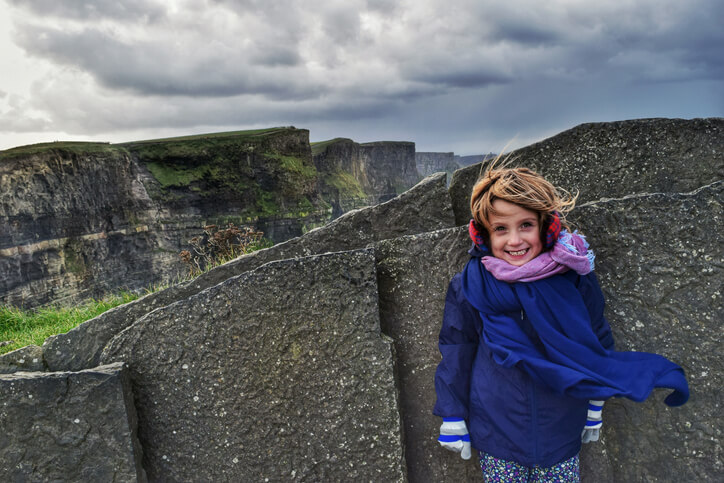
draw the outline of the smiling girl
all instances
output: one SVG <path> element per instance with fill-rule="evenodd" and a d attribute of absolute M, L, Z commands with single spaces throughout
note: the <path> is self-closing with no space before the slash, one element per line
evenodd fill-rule
<path fill-rule="evenodd" d="M 609 324 L 603 315 L 604 298 L 593 270 L 594 256 L 583 236 L 571 230 L 564 216 L 575 206 L 575 198 L 558 189 L 534 171 L 524 168 L 489 169 L 472 189 L 469 232 L 472 239 L 471 258 L 462 272 L 454 276 L 449 286 L 439 344 L 442 359 L 435 374 L 437 401 L 433 413 L 442 417 L 439 444 L 469 460 L 472 448 L 477 448 L 485 481 L 526 482 L 579 482 L 578 455 L 582 442 L 598 440 L 603 402 L 610 397 L 624 397 L 643 402 L 656 386 L 674 389 L 664 402 L 672 407 L 684 404 L 690 396 L 683 369 L 660 355 L 640 352 L 616 352 Z"/>

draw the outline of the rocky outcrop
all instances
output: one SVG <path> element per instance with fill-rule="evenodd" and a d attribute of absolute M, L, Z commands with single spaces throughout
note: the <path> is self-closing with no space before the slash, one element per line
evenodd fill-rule
<path fill-rule="evenodd" d="M 591 201 L 606 197 L 620 197 L 636 193 L 687 192 L 724 178 L 724 118 L 688 119 L 647 119 L 602 123 L 583 124 L 545 140 L 512 152 L 510 158 L 514 165 L 524 166 L 537 170 L 554 184 L 579 195 L 579 202 Z M 481 165 L 472 165 L 457 172 L 451 181 L 450 190 L 458 226 L 470 220 L 469 196 L 481 169 Z"/>
<path fill-rule="evenodd" d="M 319 190 L 322 194 L 333 206 L 333 218 L 349 210 L 388 200 L 417 183 L 420 178 L 415 166 L 415 144 L 410 142 L 377 142 L 360 144 L 344 137 L 312 144 L 315 165 L 320 173 Z"/>
<path fill-rule="evenodd" d="M 102 362 L 127 361 L 131 368 L 140 423 L 139 437 L 144 448 L 144 466 L 151 480 L 187 481 L 198 478 L 208 481 L 404 481 L 404 460 L 396 391 L 393 374 L 391 342 L 381 334 L 374 257 L 370 250 L 327 254 L 303 259 L 274 262 L 147 315 L 114 338 L 103 352 Z"/>
<path fill-rule="evenodd" d="M 141 465 L 141 447 L 138 443 L 136 429 L 137 419 L 127 369 L 122 362 L 76 373 L 52 373 L 26 372 L 0 376 L 0 391 L 3 403 L 0 407 L 0 423 L 3 433 L 0 443 L 0 480 L 7 481 L 146 481 L 145 472 Z"/>
<path fill-rule="evenodd" d="M 427 178 L 407 192 L 385 203 L 347 213 L 333 222 L 310 232 L 303 236 L 242 257 L 212 270 L 190 281 L 172 286 L 165 290 L 151 294 L 128 304 L 112 309 L 66 333 L 48 338 L 44 344 L 44 359 L 51 370 L 77 370 L 98 365 L 101 350 L 112 337 L 148 312 L 186 298 L 231 277 L 256 268 L 270 261 L 322 253 L 362 248 L 372 242 L 413 233 L 419 233 L 452 226 L 454 219 L 449 198 L 445 189 L 445 178 L 441 173 Z M 7 364 L 12 367 L 11 356 L 6 355 Z"/>

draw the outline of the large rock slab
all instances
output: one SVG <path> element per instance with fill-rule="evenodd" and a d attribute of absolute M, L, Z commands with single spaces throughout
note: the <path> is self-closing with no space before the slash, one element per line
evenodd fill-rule
<path fill-rule="evenodd" d="M 136 436 L 136 417 L 127 369 L 120 363 L 74 373 L 56 373 L 22 372 L 0 376 L 0 425 L 3 434 L 0 440 L 0 481 L 113 481 L 124 482 L 147 481 L 141 465 L 141 449 Z"/>
<path fill-rule="evenodd" d="M 691 391 L 691 400 L 681 408 L 669 408 L 661 402 L 667 391 L 658 391 L 642 405 L 623 399 L 613 399 L 604 409 L 603 445 L 589 448 L 599 461 L 609 461 L 610 468 L 599 468 L 589 481 L 605 481 L 599 475 L 610 473 L 613 481 L 670 481 L 674 474 L 677 481 L 718 481 L 724 471 L 721 442 L 722 438 L 721 392 L 724 370 L 721 341 L 724 337 L 722 299 L 724 256 L 722 237 L 724 230 L 724 182 L 720 181 L 687 194 L 654 194 L 607 200 L 584 205 L 575 210 L 573 218 L 586 234 L 597 254 L 597 272 L 607 300 L 607 315 L 612 327 L 618 350 L 639 350 L 659 353 L 680 364 L 687 374 Z M 589 455 L 584 453 L 583 464 Z"/>
<path fill-rule="evenodd" d="M 76 370 L 97 365 L 101 350 L 113 336 L 148 312 L 186 298 L 231 277 L 253 269 L 270 261 L 335 251 L 349 250 L 363 247 L 372 242 L 454 226 L 454 217 L 450 200 L 445 184 L 445 173 L 440 173 L 426 178 L 413 188 L 392 200 L 375 206 L 349 212 L 324 227 L 313 230 L 302 236 L 260 251 L 244 256 L 210 271 L 191 281 L 176 285 L 111 310 L 83 324 L 69 332 L 48 338 L 43 345 L 45 359 L 51 370 Z"/>
<path fill-rule="evenodd" d="M 574 193 L 580 191 L 580 202 L 593 201 L 605 197 L 620 197 L 637 193 L 672 192 L 688 192 L 724 178 L 724 118 L 703 119 L 646 119 L 601 123 L 583 124 L 542 141 L 512 152 L 513 164 L 532 168 L 544 174 L 549 181 Z M 472 188 L 480 173 L 481 163 L 456 171 L 451 182 L 450 191 L 458 225 L 466 224 L 470 218 L 469 199 Z"/>
<path fill-rule="evenodd" d="M 144 466 L 152 481 L 403 481 L 405 465 L 401 440 L 401 424 L 394 379 L 391 341 L 381 334 L 374 257 L 370 249 L 273 262 L 148 314 L 117 335 L 102 352 L 102 362 L 126 360 L 130 366 L 139 418 L 139 436 L 144 448 Z"/>
<path fill-rule="evenodd" d="M 471 243 L 466 229 L 460 227 L 380 242 L 375 246 L 380 294 L 380 315 L 383 331 L 395 340 L 396 366 L 405 434 L 405 449 L 409 482 L 444 482 L 481 481 L 480 470 L 476 457 L 466 462 L 458 455 L 442 449 L 437 441 L 441 419 L 431 414 L 435 401 L 434 374 L 440 359 L 438 340 L 448 283 L 454 274 L 461 270 L 469 258 L 467 252 Z"/>

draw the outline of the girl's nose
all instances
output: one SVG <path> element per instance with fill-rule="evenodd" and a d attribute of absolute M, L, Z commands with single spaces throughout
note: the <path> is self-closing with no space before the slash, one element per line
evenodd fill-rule
<path fill-rule="evenodd" d="M 521 240 L 521 239 L 518 233 L 514 231 L 511 232 L 511 233 L 508 241 L 510 245 L 516 245 L 520 244 Z"/>

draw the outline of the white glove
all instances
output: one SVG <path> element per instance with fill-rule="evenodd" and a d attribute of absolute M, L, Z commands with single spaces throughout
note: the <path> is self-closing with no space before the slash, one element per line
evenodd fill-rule
<path fill-rule="evenodd" d="M 464 419 L 458 418 L 443 418 L 443 422 L 440 428 L 440 436 L 438 440 L 442 447 L 453 452 L 457 452 L 461 454 L 461 458 L 467 460 L 471 458 L 471 445 L 468 430 Z"/>
<path fill-rule="evenodd" d="M 604 401 L 596 400 L 589 400 L 589 407 L 586 425 L 582 432 L 581 438 L 583 443 L 595 442 L 599 440 L 600 433 L 600 429 L 602 426 L 602 412 Z"/>

